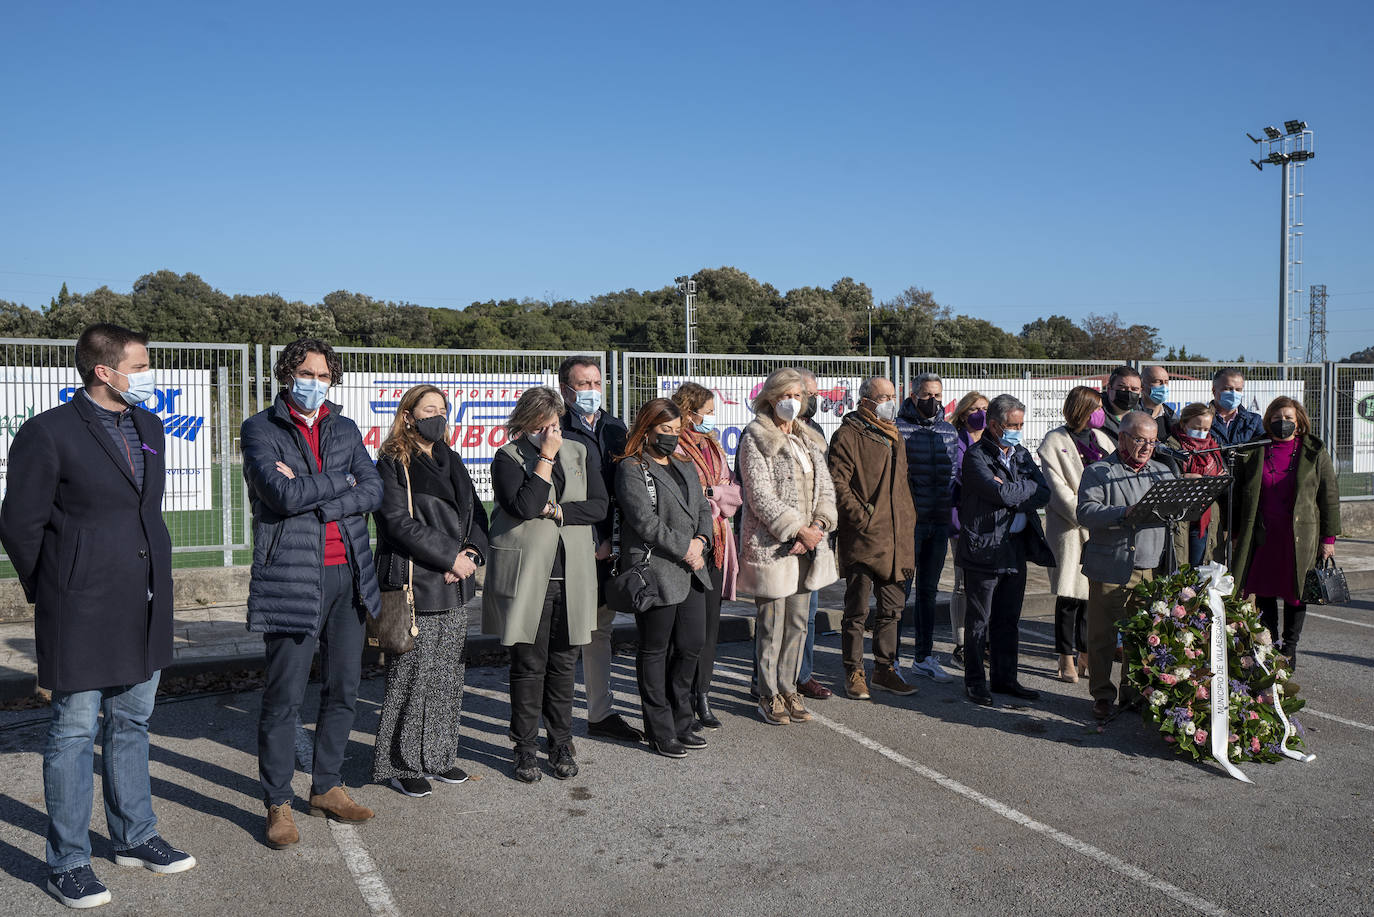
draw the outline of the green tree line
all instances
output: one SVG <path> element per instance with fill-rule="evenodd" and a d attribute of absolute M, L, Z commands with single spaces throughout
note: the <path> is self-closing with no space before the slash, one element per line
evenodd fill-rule
<path fill-rule="evenodd" d="M 69 339 L 93 322 L 110 321 L 147 332 L 155 341 L 280 344 L 304 335 L 319 336 L 338 345 L 470 349 L 567 349 L 681 352 L 685 348 L 683 300 L 675 286 L 645 292 L 631 289 L 597 295 L 585 301 L 514 299 L 473 303 L 462 309 L 428 307 L 406 302 L 385 301 L 341 289 L 312 304 L 274 294 L 225 294 L 194 274 L 161 270 L 141 276 L 127 294 L 103 286 L 87 293 L 70 293 L 66 283 L 42 310 L 0 300 L 0 336 Z M 869 286 L 846 276 L 829 287 L 803 287 L 783 292 L 734 267 L 723 267 L 695 273 L 698 352 L 711 353 L 867 354 L 879 355 L 898 354 L 947 358 L 1204 359 L 1181 350 L 1164 352 L 1158 327 L 1123 323 L 1116 314 L 1091 314 L 1077 322 L 1059 314 L 1035 319 L 1014 334 L 984 319 L 956 313 L 939 303 L 931 292 L 914 286 L 886 301 L 876 302 Z"/>

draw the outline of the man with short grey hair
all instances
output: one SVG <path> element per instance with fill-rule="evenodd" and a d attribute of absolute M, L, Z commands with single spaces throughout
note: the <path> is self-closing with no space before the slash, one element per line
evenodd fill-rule
<path fill-rule="evenodd" d="M 1130 411 L 1121 418 L 1117 451 L 1085 469 L 1079 486 L 1076 519 L 1089 533 L 1082 555 L 1082 569 L 1090 584 L 1086 616 L 1088 665 L 1094 717 L 1102 721 L 1111 716 L 1118 694 L 1111 681 L 1119 623 L 1135 585 L 1153 578 L 1154 570 L 1161 564 L 1169 539 L 1162 523 L 1131 517 L 1130 512 L 1155 482 L 1176 477 L 1175 471 L 1151 458 L 1157 435 L 1157 425 L 1147 412 Z M 1132 703 L 1135 697 L 1122 680 L 1119 702 Z"/>
<path fill-rule="evenodd" d="M 1142 375 L 1141 410 L 1156 420 L 1158 430 L 1158 439 L 1163 442 L 1171 435 L 1175 412 L 1169 403 L 1169 372 L 1161 365 L 1152 365 L 1144 368 Z"/>
<path fill-rule="evenodd" d="M 985 433 L 975 446 L 968 447 L 963 460 L 960 514 L 961 529 L 956 554 L 957 561 L 964 569 L 966 591 L 965 638 L 965 685 L 967 697 L 978 705 L 993 706 L 990 690 L 1025 700 L 1036 700 L 1040 693 L 1022 685 L 1018 679 L 1019 636 L 1018 631 L 1027 578 L 1027 562 L 1053 567 L 1054 557 L 1045 539 L 1037 511 L 1049 504 L 1050 490 L 1045 478 L 1021 440 L 1025 417 L 1025 404 L 1005 393 L 990 400 Z M 985 677 L 983 659 L 988 656 L 989 672 Z"/>

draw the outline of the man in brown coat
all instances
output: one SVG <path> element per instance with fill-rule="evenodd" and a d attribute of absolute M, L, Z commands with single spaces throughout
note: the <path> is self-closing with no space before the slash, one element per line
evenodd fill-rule
<path fill-rule="evenodd" d="M 913 540 L 908 536 L 918 521 L 907 479 L 907 463 L 903 441 L 894 422 L 898 405 L 894 385 L 883 377 L 871 377 L 860 386 L 857 410 L 847 414 L 829 444 L 828 463 L 836 492 L 839 570 L 847 579 L 842 632 L 842 649 L 848 697 L 869 699 L 863 659 L 864 624 L 869 612 L 870 593 L 877 593 L 877 615 L 873 632 L 874 688 L 902 695 L 914 694 L 916 689 L 903 681 L 894 668 L 898 645 L 898 630 L 905 599 L 903 584 L 912 576 L 915 565 Z"/>

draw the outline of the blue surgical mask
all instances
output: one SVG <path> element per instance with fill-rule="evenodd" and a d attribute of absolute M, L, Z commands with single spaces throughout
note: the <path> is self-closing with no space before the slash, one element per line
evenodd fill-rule
<path fill-rule="evenodd" d="M 1189 437 L 1196 440 L 1204 440 L 1208 438 L 1210 434 L 1210 431 L 1193 428 L 1189 428 L 1185 431 Z"/>
<path fill-rule="evenodd" d="M 1217 398 L 1217 403 L 1224 411 L 1229 412 L 1234 410 L 1241 404 L 1243 396 L 1241 392 L 1229 389 L 1221 392 Z"/>
<path fill-rule="evenodd" d="M 602 392 L 592 389 L 578 391 L 574 392 L 574 404 L 577 411 L 584 416 L 592 415 L 600 409 L 602 402 Z"/>
<path fill-rule="evenodd" d="M 700 422 L 694 424 L 693 428 L 697 433 L 708 434 L 715 429 L 715 418 L 713 414 L 703 414 Z"/>
<path fill-rule="evenodd" d="M 293 379 L 291 395 L 298 408 L 307 413 L 313 413 L 324 401 L 330 385 L 317 379 L 297 377 Z"/>
<path fill-rule="evenodd" d="M 1005 430 L 1001 436 L 1001 442 L 1004 447 L 1009 448 L 1014 448 L 1020 444 L 1022 439 L 1022 430 Z"/>
<path fill-rule="evenodd" d="M 1162 405 L 1168 400 L 1169 392 L 1167 384 L 1150 387 L 1150 400 L 1157 405 Z"/>
<path fill-rule="evenodd" d="M 116 390 L 122 399 L 131 406 L 140 405 L 155 394 L 155 373 L 151 370 L 130 374 L 123 373 L 110 367 L 106 367 L 113 372 L 125 377 L 128 381 L 130 387 L 124 391 Z"/>

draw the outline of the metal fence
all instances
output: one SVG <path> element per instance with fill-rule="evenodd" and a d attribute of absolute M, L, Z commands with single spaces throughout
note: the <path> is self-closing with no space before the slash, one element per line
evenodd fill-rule
<path fill-rule="evenodd" d="M 965 394 L 975 391 L 989 399 L 1003 393 L 1012 395 L 1027 405 L 1023 443 L 1033 454 L 1048 432 L 1063 423 L 1062 404 L 1069 390 L 1079 384 L 1098 389 L 1104 388 L 1111 371 L 1122 363 L 1115 361 L 1028 360 L 1006 359 L 933 359 L 909 357 L 903 360 L 904 391 L 909 392 L 916 376 L 925 372 L 935 372 L 942 377 L 944 401 L 948 414 L 952 416 L 954 407 Z"/>
<path fill-rule="evenodd" d="M 237 436 L 239 424 L 249 412 L 250 347 L 246 345 L 155 343 L 150 345 L 150 362 L 156 374 L 155 395 L 143 404 L 164 423 L 167 476 L 163 509 L 172 536 L 176 566 L 230 565 L 251 545 Z M 10 444 L 21 423 L 35 415 L 77 396 L 82 384 L 75 368 L 75 340 L 0 339 L 0 490 L 23 483 L 9 480 L 5 474 Z M 0 554 L 0 576 L 14 576 L 7 558 Z"/>
<path fill-rule="evenodd" d="M 506 442 L 505 421 L 523 391 L 533 385 L 557 386 L 557 367 L 569 355 L 591 355 L 602 369 L 604 386 L 610 379 L 608 354 L 596 351 L 498 351 L 335 347 L 343 365 L 343 381 L 330 390 L 330 399 L 342 404 L 344 414 L 358 424 L 372 459 L 391 428 L 400 398 L 407 389 L 418 384 L 432 384 L 446 392 L 450 403 L 450 434 L 453 448 L 462 456 L 480 496 L 491 501 L 490 464 L 498 448 Z M 269 377 L 283 346 L 273 346 L 262 374 Z M 271 379 L 270 392 L 275 398 L 276 380 Z M 614 407 L 607 391 L 607 408 Z"/>
<path fill-rule="evenodd" d="M 785 355 L 774 356 L 654 353 L 624 353 L 620 355 L 622 377 L 620 382 L 621 416 L 629 423 L 642 405 L 655 397 L 669 397 L 684 381 L 693 381 L 713 390 L 716 426 L 727 454 L 733 457 L 742 428 L 753 418 L 751 402 L 768 373 L 785 366 L 805 366 L 817 375 L 820 388 L 816 420 L 830 434 L 845 413 L 854 408 L 860 383 L 869 376 L 890 374 L 890 363 L 887 357 L 841 357 Z"/>
<path fill-rule="evenodd" d="M 1330 364 L 1329 389 L 1331 410 L 1327 443 L 1332 443 L 1332 457 L 1340 480 L 1342 500 L 1374 500 L 1374 364 Z"/>

